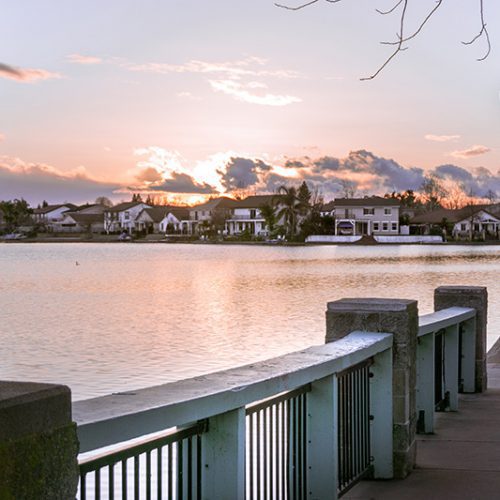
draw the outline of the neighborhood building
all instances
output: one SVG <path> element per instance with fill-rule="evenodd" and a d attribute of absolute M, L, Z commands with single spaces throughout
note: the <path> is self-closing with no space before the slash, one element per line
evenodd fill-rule
<path fill-rule="evenodd" d="M 69 203 L 64 204 L 48 205 L 44 207 L 33 209 L 33 219 L 35 223 L 42 224 L 46 225 L 48 230 L 54 230 L 54 224 L 58 224 L 62 221 L 64 213 L 71 211 L 77 210 L 77 206 L 73 204 Z"/>
<path fill-rule="evenodd" d="M 52 231 L 57 232 L 70 232 L 79 233 L 83 232 L 90 233 L 102 233 L 104 230 L 104 212 L 107 208 L 102 205 L 97 204 L 80 207 L 78 210 L 64 212 L 61 221 L 52 223 Z"/>
<path fill-rule="evenodd" d="M 123 231 L 131 234 L 135 229 L 135 222 L 137 217 L 142 210 L 146 208 L 151 208 L 151 205 L 141 202 L 125 202 L 109 208 L 104 211 L 104 228 L 107 233 L 111 233 Z"/>
<path fill-rule="evenodd" d="M 500 223 L 500 216 L 492 213 L 496 208 L 495 206 L 481 205 L 472 205 L 459 209 L 440 209 L 418 215 L 414 217 L 410 220 L 410 225 L 413 229 L 413 231 L 422 234 L 431 234 L 434 230 L 447 232 L 451 230 L 451 236 L 455 239 L 469 240 L 476 239 L 499 239 Z"/>
<path fill-rule="evenodd" d="M 399 234 L 399 214 L 400 202 L 396 199 L 374 196 L 363 198 L 339 198 L 334 201 L 335 227 L 335 235 L 395 235 Z"/>
<path fill-rule="evenodd" d="M 230 210 L 230 214 L 225 223 L 225 230 L 228 235 L 237 235 L 246 232 L 254 236 L 261 236 L 269 234 L 267 229 L 265 220 L 261 215 L 260 207 L 266 204 L 272 204 L 276 202 L 277 195 L 253 195 L 241 200 L 234 200 L 233 206 Z"/>

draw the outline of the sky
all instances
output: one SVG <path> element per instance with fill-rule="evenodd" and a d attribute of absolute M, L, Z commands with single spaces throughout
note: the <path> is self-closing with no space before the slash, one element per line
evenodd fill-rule
<path fill-rule="evenodd" d="M 477 62 L 487 51 L 484 35 L 471 45 L 463 45 L 480 31 L 479 0 L 444 2 L 417 37 L 374 80 L 360 81 L 377 70 L 394 49 L 380 41 L 394 41 L 399 27 L 399 12 L 381 16 L 374 8 L 389 9 L 397 2 L 390 0 L 343 0 L 335 4 L 321 1 L 298 11 L 283 10 L 269 0 L 217 0 L 205 3 L 199 0 L 73 0 L 0 0 L 2 19 L 0 65 L 0 199 L 26 198 L 30 203 L 89 202 L 102 195 L 117 201 L 130 199 L 132 192 L 150 193 L 175 202 L 196 202 L 209 195 L 267 192 L 305 180 L 328 200 L 342 195 L 347 182 L 355 188 L 357 196 L 419 188 L 428 173 L 462 185 L 479 197 L 490 191 L 500 192 L 500 2 L 484 0 L 484 14 L 491 41 L 491 53 L 485 61 Z M 409 0 L 406 30 L 409 34 L 436 4 L 435 0 Z M 286 5 L 295 6 L 301 3 L 291 0 Z"/>

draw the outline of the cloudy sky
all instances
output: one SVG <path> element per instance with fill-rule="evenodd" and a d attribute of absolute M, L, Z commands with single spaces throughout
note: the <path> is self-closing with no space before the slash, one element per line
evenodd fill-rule
<path fill-rule="evenodd" d="M 103 194 L 118 200 L 130 198 L 130 190 L 167 194 L 174 199 L 195 200 L 201 196 L 243 190 L 269 192 L 283 184 L 305 180 L 321 188 L 327 200 L 339 195 L 346 181 L 353 183 L 359 194 L 418 188 L 428 171 L 465 184 L 479 196 L 487 189 L 500 190 L 500 2 L 484 0 L 485 14 L 492 45 L 490 57 L 478 63 L 487 50 L 484 36 L 468 47 L 461 42 L 470 40 L 480 31 L 479 0 L 445 1 L 417 38 L 408 42 L 408 50 L 398 55 L 374 81 L 360 81 L 377 70 L 394 48 L 379 41 L 394 41 L 398 27 L 398 11 L 384 17 L 374 10 L 392 8 L 394 0 L 346 0 L 333 4 L 322 1 L 296 12 L 278 8 L 271 0 L 217 0 L 205 3 L 199 0 L 73 0 L 19 0 L 3 3 L 0 63 L 0 199 L 23 197 L 31 202 L 90 201 Z M 410 0 L 407 15 L 407 34 L 411 32 L 436 4 L 435 0 Z"/>

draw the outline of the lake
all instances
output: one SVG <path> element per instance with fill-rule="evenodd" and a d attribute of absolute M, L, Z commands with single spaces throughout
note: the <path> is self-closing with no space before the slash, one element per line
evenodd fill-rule
<path fill-rule="evenodd" d="M 500 246 L 331 246 L 287 247 L 246 245 L 74 243 L 0 243 L 0 379 L 62 383 L 70 386 L 75 400 L 162 383 L 268 358 L 324 342 L 326 302 L 346 297 L 388 297 L 418 299 L 420 314 L 432 312 L 434 287 L 445 285 L 487 285 L 489 294 L 489 347 L 500 334 Z"/>

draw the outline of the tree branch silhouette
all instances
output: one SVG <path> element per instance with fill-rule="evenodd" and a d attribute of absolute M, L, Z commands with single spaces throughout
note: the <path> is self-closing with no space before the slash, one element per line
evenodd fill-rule
<path fill-rule="evenodd" d="M 372 80 L 377 77 L 392 60 L 401 52 L 405 51 L 408 47 L 404 46 L 405 43 L 417 37 L 421 32 L 425 26 L 443 4 L 443 0 L 436 0 L 436 4 L 430 10 L 414 31 L 408 35 L 404 35 L 407 11 L 409 0 L 397 0 L 392 7 L 387 10 L 374 9 L 381 15 L 388 15 L 393 13 L 400 9 L 399 30 L 396 35 L 396 41 L 382 41 L 381 44 L 385 45 L 394 46 L 394 50 L 384 62 L 380 65 L 376 71 L 369 76 L 360 78 L 361 81 Z M 483 61 L 488 57 L 491 51 L 491 44 L 489 35 L 484 17 L 484 11 L 483 0 L 479 0 L 479 8 L 481 27 L 479 32 L 469 41 L 463 41 L 463 45 L 472 45 L 479 39 L 484 36 L 487 44 L 487 49 L 485 55 L 476 61 Z M 319 2 L 321 0 L 311 0 L 294 7 L 290 5 L 275 3 L 275 6 L 288 10 L 295 11 L 308 7 Z M 324 0 L 329 3 L 338 3 L 343 0 Z"/>

